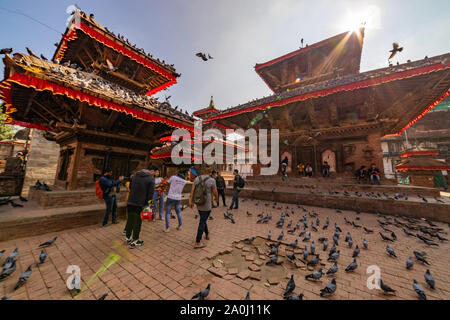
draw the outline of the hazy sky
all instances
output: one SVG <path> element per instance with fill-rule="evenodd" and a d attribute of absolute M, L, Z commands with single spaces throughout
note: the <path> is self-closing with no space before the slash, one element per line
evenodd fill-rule
<path fill-rule="evenodd" d="M 66 8 L 71 4 L 77 3 L 85 13 L 94 13 L 97 21 L 115 33 L 123 34 L 133 43 L 170 64 L 174 64 L 181 76 L 178 83 L 157 96 L 172 95 L 171 104 L 192 111 L 206 106 L 213 94 L 216 107 L 222 109 L 271 94 L 270 90 L 254 71 L 254 63 L 262 63 L 299 48 L 301 38 L 305 38 L 305 43 L 311 44 L 358 26 L 358 22 L 367 21 L 361 67 L 361 72 L 387 66 L 387 58 L 393 42 L 397 41 L 405 50 L 393 60 L 402 63 L 409 59 L 416 60 L 450 52 L 450 0 L 378 0 L 374 1 L 356 0 L 204 0 L 131 0 L 127 1 L 109 0 L 52 0 L 28 1 L 22 0 L 0 0 L 0 48 L 13 47 L 14 51 L 25 52 L 25 45 L 50 59 L 55 49 L 54 43 L 59 42 L 67 19 Z M 20 11 L 59 31 L 55 31 L 21 15 L 13 14 L 3 9 Z M 199 51 L 210 53 L 215 59 L 205 63 L 193 54 Z"/>

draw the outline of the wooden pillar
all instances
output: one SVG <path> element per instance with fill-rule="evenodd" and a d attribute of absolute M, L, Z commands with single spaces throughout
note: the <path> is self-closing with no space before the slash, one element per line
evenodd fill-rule
<path fill-rule="evenodd" d="M 78 187 L 77 174 L 79 166 L 79 164 L 81 156 L 82 148 L 82 144 L 79 142 L 77 142 L 76 145 L 74 152 L 73 165 L 71 175 L 68 180 L 69 181 L 68 185 L 68 189 L 71 190 L 76 190 Z"/>

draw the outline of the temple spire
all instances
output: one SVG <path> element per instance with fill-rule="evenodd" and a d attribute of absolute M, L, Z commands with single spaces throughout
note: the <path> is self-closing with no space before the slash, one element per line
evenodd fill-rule
<path fill-rule="evenodd" d="M 210 105 L 209 103 L 209 108 L 214 108 L 214 105 L 213 96 L 211 96 Z"/>

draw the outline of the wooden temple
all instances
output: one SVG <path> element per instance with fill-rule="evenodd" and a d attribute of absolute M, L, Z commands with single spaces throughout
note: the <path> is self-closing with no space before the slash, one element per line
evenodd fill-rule
<path fill-rule="evenodd" d="M 295 168 L 298 163 L 311 164 L 315 172 L 320 174 L 322 163 L 326 160 L 330 165 L 332 175 L 352 174 L 362 165 L 369 166 L 374 163 L 383 171 L 382 154 L 380 139 L 384 136 L 400 134 L 450 94 L 450 53 L 417 61 L 364 72 L 359 71 L 364 34 L 364 28 L 357 31 L 344 33 L 255 66 L 256 71 L 275 94 L 220 111 L 210 107 L 196 112 L 197 116 L 203 116 L 205 124 L 219 129 L 228 128 L 280 129 L 280 157 L 288 156 L 291 172 L 296 172 Z M 254 166 L 253 173 L 258 175 L 260 167 Z"/>
<path fill-rule="evenodd" d="M 189 115 L 173 108 L 168 101 L 160 102 L 151 95 L 175 83 L 178 75 L 173 67 L 157 59 L 101 26 L 95 21 L 93 15 L 88 16 L 81 11 L 81 22 L 76 24 L 75 19 L 62 37 L 51 62 L 39 58 L 33 53 L 27 54 L 15 53 L 11 56 L 7 54 L 3 60 L 5 65 L 4 79 L 0 84 L 0 98 L 5 101 L 6 122 L 47 131 L 46 138 L 57 142 L 60 146 L 60 152 L 55 185 L 71 190 L 92 186 L 98 176 L 105 167 L 112 167 L 115 177 L 121 175 L 129 177 L 132 172 L 148 165 L 151 161 L 150 149 L 162 145 L 160 138 L 168 135 L 177 128 L 193 130 L 193 118 Z"/>

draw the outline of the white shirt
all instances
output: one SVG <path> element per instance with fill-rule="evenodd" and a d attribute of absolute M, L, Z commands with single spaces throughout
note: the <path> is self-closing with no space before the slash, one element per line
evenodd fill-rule
<path fill-rule="evenodd" d="M 160 177 L 156 177 L 155 180 L 155 188 L 156 188 L 161 184 L 162 180 L 162 178 Z"/>
<path fill-rule="evenodd" d="M 173 177 L 172 175 L 168 181 L 169 185 L 170 183 L 170 188 L 167 197 L 174 200 L 181 200 L 182 195 L 182 191 L 187 181 L 183 179 L 178 176 L 174 175 Z"/>

